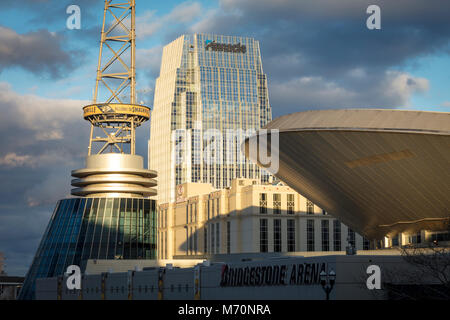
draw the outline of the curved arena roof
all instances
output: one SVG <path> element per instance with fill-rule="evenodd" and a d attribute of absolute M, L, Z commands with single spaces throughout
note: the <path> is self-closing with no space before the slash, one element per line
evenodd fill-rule
<path fill-rule="evenodd" d="M 450 113 L 377 109 L 347 109 L 300 112 L 280 117 L 269 123 L 266 129 L 279 129 L 279 169 L 275 176 L 356 231 L 371 239 L 377 239 L 400 232 L 414 232 L 422 229 L 441 230 L 447 228 L 450 217 Z M 244 153 L 254 161 L 259 160 L 249 155 L 249 141 L 265 133 L 261 131 L 243 142 Z M 260 138 L 260 147 L 270 149 L 270 137 L 267 144 Z"/>

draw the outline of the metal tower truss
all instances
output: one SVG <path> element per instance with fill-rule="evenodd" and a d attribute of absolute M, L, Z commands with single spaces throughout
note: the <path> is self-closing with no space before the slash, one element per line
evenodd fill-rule
<path fill-rule="evenodd" d="M 154 178 L 158 175 L 155 171 L 144 169 L 143 157 L 135 154 L 135 129 L 150 118 L 150 108 L 136 103 L 135 36 L 135 0 L 105 0 L 96 82 L 92 104 L 83 107 L 84 119 L 91 123 L 90 139 L 85 168 L 72 171 L 73 180 L 71 194 L 82 197 L 147 197 L 156 195 L 156 188 L 157 182 Z M 123 94 L 128 94 L 124 99 Z"/>
<path fill-rule="evenodd" d="M 93 104 L 84 107 L 84 118 L 91 122 L 90 141 L 87 155 L 94 153 L 100 154 L 105 153 L 124 153 L 135 154 L 135 129 L 150 118 L 150 108 L 136 104 L 135 42 L 135 0 L 126 1 L 122 0 L 105 0 L 96 82 L 93 100 Z M 94 142 L 100 144 L 96 151 L 92 151 Z M 125 100 L 123 95 L 130 98 Z M 130 145 L 129 151 L 125 146 Z M 98 104 L 98 100 L 105 101 Z"/>

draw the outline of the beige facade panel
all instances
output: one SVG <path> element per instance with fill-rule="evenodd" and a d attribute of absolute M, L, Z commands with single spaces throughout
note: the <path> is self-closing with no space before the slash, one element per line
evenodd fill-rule
<path fill-rule="evenodd" d="M 189 258 L 209 258 L 214 255 L 227 254 L 245 254 L 301 252 L 320 252 L 345 251 L 348 244 L 348 236 L 353 234 L 351 241 L 357 249 L 369 249 L 369 242 L 360 235 L 353 232 L 345 225 L 288 186 L 282 185 L 261 184 L 256 179 L 234 179 L 228 189 L 214 190 L 210 184 L 196 183 L 185 183 L 177 186 L 177 202 L 160 204 L 158 210 L 158 259 Z M 340 228 L 335 232 L 335 224 Z"/>

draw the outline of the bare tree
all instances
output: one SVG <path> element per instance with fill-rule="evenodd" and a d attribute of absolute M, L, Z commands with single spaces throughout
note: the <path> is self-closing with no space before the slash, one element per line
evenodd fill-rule
<path fill-rule="evenodd" d="M 430 243 L 422 246 L 416 245 L 410 245 L 400 248 L 400 252 L 405 262 L 405 267 L 400 270 L 390 270 L 386 275 L 383 282 L 384 287 L 387 291 L 390 298 L 414 300 L 419 299 L 441 299 L 450 300 L 450 246 L 446 245 L 437 245 L 437 243 Z"/>

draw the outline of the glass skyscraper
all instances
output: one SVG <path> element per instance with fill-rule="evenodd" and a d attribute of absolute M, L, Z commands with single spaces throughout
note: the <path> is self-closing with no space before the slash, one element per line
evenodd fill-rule
<path fill-rule="evenodd" d="M 159 78 L 156 82 L 149 146 L 149 166 L 158 172 L 158 203 L 173 202 L 176 198 L 176 186 L 185 182 L 197 182 L 210 183 L 216 188 L 229 187 L 232 178 L 249 178 L 267 181 L 269 174 L 247 160 L 240 151 L 241 144 L 246 136 L 266 125 L 272 117 L 268 96 L 267 79 L 262 67 L 259 42 L 251 38 L 244 37 L 201 34 L 193 34 L 180 37 L 164 47 Z"/>
<path fill-rule="evenodd" d="M 83 272 L 88 259 L 156 259 L 156 204 L 154 200 L 138 198 L 103 198 L 76 198 L 59 200 L 39 246 L 20 293 L 19 299 L 32 299 L 35 289 L 35 279 L 51 277 L 63 275 L 69 265 L 78 265 Z"/>

